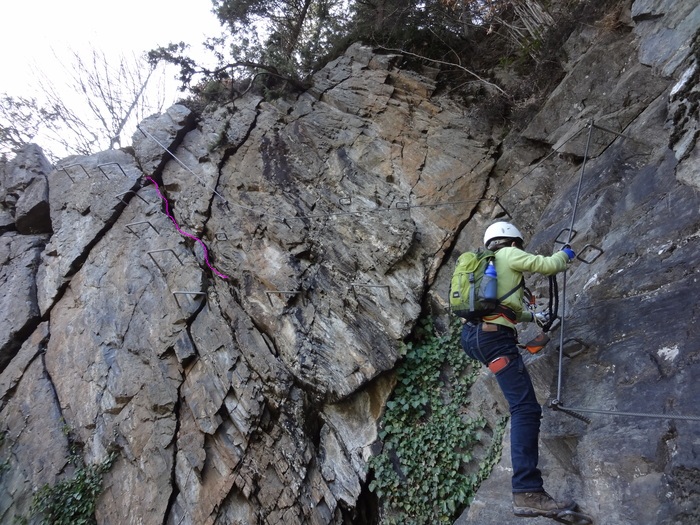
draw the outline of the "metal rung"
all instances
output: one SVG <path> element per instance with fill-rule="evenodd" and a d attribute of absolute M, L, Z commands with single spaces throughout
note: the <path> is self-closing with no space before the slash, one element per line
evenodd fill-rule
<path fill-rule="evenodd" d="M 630 412 L 605 409 L 597 409 L 578 407 L 568 407 L 564 408 L 559 405 L 557 409 L 570 414 L 577 414 L 573 417 L 583 417 L 580 413 L 594 414 L 618 417 L 651 418 L 652 419 L 678 420 L 683 421 L 700 421 L 700 416 L 664 413 L 640 412 Z"/>
<path fill-rule="evenodd" d="M 505 214 L 510 218 L 512 219 L 512 215 L 510 213 L 503 205 L 500 201 L 498 197 L 497 196 L 494 200 L 495 204 L 502 209 Z"/>
<path fill-rule="evenodd" d="M 115 195 L 115 197 L 120 199 L 124 204 L 129 204 L 121 197 L 127 194 L 132 193 L 137 197 L 143 201 L 144 203 L 149 204 L 138 192 L 132 190 L 128 190 L 126 191 Z"/>
<path fill-rule="evenodd" d="M 353 290 L 358 287 L 362 288 L 386 288 L 389 295 L 390 298 L 391 296 L 390 285 L 384 285 L 370 284 L 358 283 L 354 282 L 356 283 L 350 283 Z"/>
<path fill-rule="evenodd" d="M 569 228 L 565 228 L 561 230 L 557 236 L 554 241 L 555 244 L 563 244 L 561 245 L 567 244 L 573 240 L 577 234 L 578 232 Z M 571 232 L 569 237 L 568 240 L 560 240 L 561 235 L 565 233 L 566 232 Z"/>
<path fill-rule="evenodd" d="M 85 173 L 88 178 L 90 178 L 89 174 L 83 165 L 79 164 L 71 164 L 73 165 L 64 166 L 61 168 L 67 175 L 71 180 L 72 182 L 76 181 L 71 177 L 69 171 L 68 173 L 68 168 L 76 167 L 80 167 Z"/>
<path fill-rule="evenodd" d="M 169 248 L 165 248 L 167 249 L 161 249 L 148 251 L 146 252 L 151 258 L 156 266 L 163 271 L 164 271 L 162 267 L 159 265 L 155 259 L 152 254 L 155 253 L 169 252 L 172 253 L 181 265 L 182 266 L 184 266 L 184 264 L 173 250 Z"/>
<path fill-rule="evenodd" d="M 589 346 L 579 339 L 575 338 L 566 339 L 562 344 L 564 356 L 565 355 L 570 358 L 576 357 L 587 350 Z"/>
<path fill-rule="evenodd" d="M 270 297 L 272 295 L 296 295 L 302 292 L 300 291 L 302 290 L 266 290 L 265 293 L 271 306 L 273 306 L 272 301 Z"/>
<path fill-rule="evenodd" d="M 352 201 L 353 200 L 349 197 L 343 197 L 339 198 L 339 204 L 345 206 L 350 205 Z"/>
<path fill-rule="evenodd" d="M 154 227 L 150 221 L 144 220 L 145 221 L 140 221 L 132 223 L 126 225 L 126 228 L 132 233 L 133 233 L 138 236 L 137 232 L 131 229 L 132 226 L 134 226 L 142 224 L 147 224 L 158 234 L 159 234 L 158 230 Z"/>
<path fill-rule="evenodd" d="M 219 232 L 215 234 L 215 238 L 217 241 L 224 240 L 228 240 L 227 234 L 224 232 Z"/>
<path fill-rule="evenodd" d="M 653 146 L 646 142 L 621 133 L 605 127 L 601 126 L 597 124 L 591 123 L 593 127 L 601 130 L 618 136 L 645 146 L 649 148 L 653 148 Z"/>
<path fill-rule="evenodd" d="M 395 208 L 399 209 L 408 210 L 410 209 L 410 203 L 407 201 L 399 201 L 395 203 Z"/>
<path fill-rule="evenodd" d="M 124 176 L 128 178 L 128 176 L 125 172 L 124 170 L 118 162 L 112 162 L 108 163 L 105 163 L 97 166 L 109 181 L 109 178 L 106 173 L 102 168 L 103 166 L 116 165 L 121 171 L 124 175 Z"/>
<path fill-rule="evenodd" d="M 601 256 L 604 252 L 601 248 L 595 245 L 591 244 L 587 244 L 582 248 L 580 253 L 575 257 L 582 262 L 586 264 L 591 264 Z M 586 258 L 586 255 L 590 252 L 594 252 L 592 258 Z"/>
<path fill-rule="evenodd" d="M 203 295 L 205 296 L 209 295 L 205 292 L 199 292 L 179 291 L 173 291 L 172 294 L 174 295 L 176 302 L 179 306 L 181 306 L 177 297 L 179 295 Z"/>

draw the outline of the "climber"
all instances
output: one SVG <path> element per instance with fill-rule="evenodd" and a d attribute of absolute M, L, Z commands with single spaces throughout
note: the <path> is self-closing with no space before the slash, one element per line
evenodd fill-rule
<path fill-rule="evenodd" d="M 549 319 L 549 312 L 541 312 L 534 314 L 528 309 L 523 308 L 524 272 L 534 272 L 549 276 L 565 270 L 575 254 L 567 244 L 560 251 L 550 256 L 533 255 L 523 250 L 524 239 L 519 230 L 512 224 L 505 222 L 498 222 L 485 229 L 484 244 L 486 248 L 495 252 L 495 265 L 498 278 L 498 297 L 522 283 L 519 289 L 503 301 L 494 315 L 485 316 L 479 321 L 465 323 L 461 337 L 461 345 L 468 356 L 481 362 L 493 372 L 509 406 L 511 417 L 511 444 L 513 508 L 515 516 L 528 517 L 543 516 L 552 517 L 575 508 L 577 503 L 556 501 L 543 489 L 543 480 L 538 466 L 538 441 L 542 410 L 537 400 L 529 374 L 518 351 L 515 325 L 519 322 L 535 322 L 542 327 Z"/>

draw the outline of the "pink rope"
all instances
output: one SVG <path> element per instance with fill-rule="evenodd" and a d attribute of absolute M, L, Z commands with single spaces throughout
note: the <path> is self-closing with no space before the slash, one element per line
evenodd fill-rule
<path fill-rule="evenodd" d="M 223 279 L 228 279 L 229 277 L 221 273 L 209 263 L 208 250 L 204 242 L 200 239 L 182 230 L 173 216 L 169 213 L 169 204 L 167 199 L 161 192 L 156 182 L 150 177 L 144 177 L 154 184 L 159 195 L 165 204 L 165 212 L 174 225 L 177 231 L 184 236 L 194 240 L 202 246 L 204 253 L 205 264 L 218 276 Z"/>

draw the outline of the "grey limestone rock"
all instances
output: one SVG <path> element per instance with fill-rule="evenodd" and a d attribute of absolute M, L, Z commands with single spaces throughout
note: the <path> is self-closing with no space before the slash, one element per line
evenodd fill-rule
<path fill-rule="evenodd" d="M 507 211 L 525 232 L 531 252 L 551 254 L 558 233 L 571 224 L 579 181 L 574 248 L 596 245 L 604 254 L 589 264 L 575 262 L 567 272 L 563 330 L 580 345 L 563 359 L 563 404 L 628 412 L 697 414 L 698 337 L 696 307 L 698 245 L 697 116 L 693 113 L 695 60 L 668 31 L 696 34 L 694 9 L 670 10 L 668 2 L 633 2 L 627 30 L 612 33 L 590 26 L 571 35 L 566 76 L 522 133 L 503 134 L 503 126 L 441 94 L 433 72 L 406 72 L 400 57 L 357 44 L 317 73 L 309 91 L 273 101 L 249 94 L 197 115 L 181 104 L 145 120 L 135 134 L 133 149 L 62 160 L 55 169 L 3 171 L 0 232 L 0 353 L 0 462 L 11 469 L 0 474 L 0 521 L 26 514 L 39 477 L 51 481 L 69 476 L 67 427 L 86 463 L 102 462 L 114 451 L 117 459 L 105 476 L 95 516 L 99 524 L 333 524 L 372 521 L 379 513 L 368 491 L 368 460 L 381 447 L 378 424 L 394 387 L 404 339 L 427 312 L 445 327 L 447 283 L 459 251 L 479 245 L 484 226 Z M 698 468 L 693 439 L 695 422 L 591 416 L 591 425 L 546 408 L 542 426 L 542 467 L 551 493 L 575 498 L 604 524 L 633 525 L 655 515 L 658 524 L 696 523 Z M 505 453 L 457 524 L 502 525 L 511 519 L 507 433 Z M 485 369 L 472 389 L 469 413 L 484 415 L 489 431 L 508 410 L 493 378 Z M 543 405 L 558 393 L 558 352 L 551 348 L 527 361 Z M 41 235 L 24 235 L 14 220 L 47 201 L 51 226 Z M 547 295 L 546 280 L 527 277 L 537 295 Z M 655 56 L 643 50 L 661 37 L 668 47 Z M 585 149 L 586 127 L 593 120 L 591 148 Z"/>

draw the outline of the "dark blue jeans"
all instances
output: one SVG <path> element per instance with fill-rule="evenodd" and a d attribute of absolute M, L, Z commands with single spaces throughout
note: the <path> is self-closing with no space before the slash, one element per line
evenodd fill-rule
<path fill-rule="evenodd" d="M 465 324 L 461 335 L 461 345 L 468 356 L 485 364 L 500 356 L 506 356 L 512 361 L 496 374 L 497 381 L 509 405 L 511 417 L 511 457 L 513 470 L 512 485 L 512 492 L 538 492 L 543 490 L 543 482 L 540 470 L 537 468 L 538 460 L 538 441 L 542 409 L 537 400 L 531 380 L 517 347 L 517 339 L 514 331 L 503 327 L 493 332 L 483 332 L 481 322 L 479 325 Z"/>

